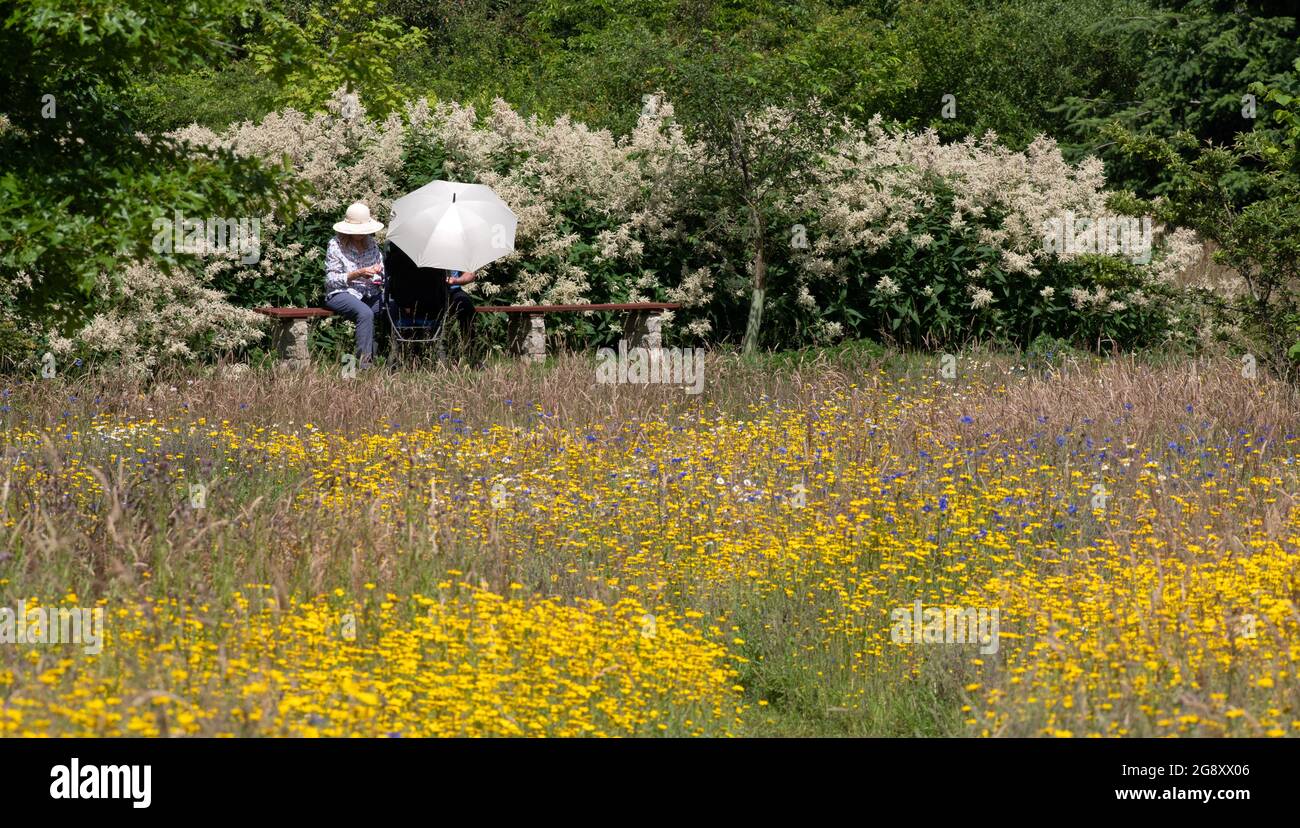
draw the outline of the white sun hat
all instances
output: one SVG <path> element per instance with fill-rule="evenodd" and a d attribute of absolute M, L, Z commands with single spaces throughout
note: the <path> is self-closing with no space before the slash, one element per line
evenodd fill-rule
<path fill-rule="evenodd" d="M 375 233 L 384 228 L 384 223 L 373 219 L 367 205 L 361 202 L 357 202 L 350 205 L 347 209 L 345 219 L 334 224 L 333 228 L 337 233 L 346 234 L 367 235 Z"/>

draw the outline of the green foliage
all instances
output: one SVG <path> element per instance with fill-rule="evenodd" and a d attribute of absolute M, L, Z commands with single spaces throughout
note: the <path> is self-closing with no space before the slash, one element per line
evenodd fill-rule
<path fill-rule="evenodd" d="M 1084 0 L 1068 4 L 1049 0 L 1013 0 L 973 3 L 963 0 L 913 0 L 899 3 L 891 22 L 902 44 L 916 64 L 917 87 L 908 98 L 884 113 L 912 126 L 933 126 L 945 138 L 955 139 L 992 130 L 1009 145 L 1020 149 L 1040 133 L 1058 134 L 1066 120 L 1054 111 L 1061 100 L 1071 95 L 1085 98 L 1125 93 L 1142 70 L 1142 51 L 1118 36 L 1096 30 L 1094 22 L 1145 14 L 1149 4 L 1141 0 Z M 956 117 L 946 117 L 941 108 L 944 95 L 953 95 Z"/>
<path fill-rule="evenodd" d="M 289 87 L 281 97 L 250 81 L 243 61 L 215 73 L 140 79 L 144 110 L 168 129 L 191 120 L 216 128 L 290 104 L 315 108 L 333 88 L 351 81 L 382 112 L 402 98 L 427 97 L 485 105 L 499 95 L 522 111 L 553 117 L 562 114 L 621 133 L 632 129 L 643 96 L 663 90 L 690 119 L 701 66 L 713 64 L 719 49 L 735 49 L 748 57 L 742 76 L 756 102 L 816 96 L 832 114 L 863 122 L 875 113 L 912 127 L 933 126 L 948 140 L 994 130 L 1009 147 L 1022 148 L 1040 132 L 1069 139 L 1069 157 L 1100 151 L 1120 184 L 1145 192 L 1160 192 L 1159 169 L 1122 157 L 1101 136 L 1101 127 L 1112 119 L 1168 137 L 1180 129 L 1223 144 L 1251 123 L 1241 114 L 1247 85 L 1259 81 L 1300 94 L 1288 67 L 1299 54 L 1293 4 L 1276 0 L 1090 0 L 1066 4 L 1051 0 L 881 0 L 875 2 L 687 0 L 541 0 L 465 0 L 449 5 L 408 0 L 378 0 L 372 13 L 349 17 L 358 0 L 343 4 L 313 0 L 270 0 L 266 31 L 240 29 L 233 40 L 262 57 L 262 67 Z M 409 47 L 410 26 L 428 34 L 422 48 Z M 955 117 L 944 117 L 944 95 L 954 96 Z M 341 59 L 328 56 L 334 47 L 355 47 Z"/>
<path fill-rule="evenodd" d="M 417 28 L 408 28 L 392 18 L 376 16 L 376 0 L 342 0 L 327 9 L 315 7 L 308 8 L 301 24 L 281 14 L 269 13 L 263 18 L 264 30 L 249 50 L 254 66 L 280 84 L 279 103 L 304 111 L 315 111 L 323 108 L 330 95 L 340 87 L 361 94 L 373 112 L 381 116 L 400 106 L 407 96 L 394 82 L 394 65 L 424 45 L 425 33 Z"/>
<path fill-rule="evenodd" d="M 1163 301 L 1101 314 L 1079 311 L 1068 292 L 1081 283 L 1109 285 L 1122 294 L 1138 282 L 1130 266 L 1110 258 L 1082 259 L 1033 278 L 1006 273 L 988 247 L 946 225 L 944 196 L 911 234 L 855 261 L 837 296 L 817 296 L 817 311 L 799 304 L 799 267 L 786 239 L 790 225 L 805 219 L 796 198 L 818 147 L 842 120 L 863 122 L 876 113 L 913 127 L 932 126 L 947 140 L 992 130 L 1017 148 L 1042 132 L 1071 135 L 1076 153 L 1100 147 L 1112 173 L 1143 194 L 1171 194 L 1160 215 L 1187 223 L 1224 245 L 1219 258 L 1255 278 L 1288 278 L 1291 186 L 1277 165 L 1294 164 L 1300 76 L 1289 68 L 1300 53 L 1288 4 L 1199 0 L 880 0 L 871 3 L 834 0 L 468 0 L 446 5 L 407 0 L 199 0 L 176 7 L 158 0 L 17 0 L 0 33 L 17 76 L 3 91 L 0 128 L 0 277 L 30 279 L 19 300 L 53 317 L 80 314 L 94 282 L 133 257 L 185 263 L 149 248 L 157 216 L 255 215 L 295 197 L 276 170 L 214 150 L 196 153 L 160 136 L 192 121 L 217 128 L 285 106 L 316 111 L 339 86 L 355 91 L 371 113 L 382 117 L 421 95 L 485 105 L 499 95 L 529 115 L 565 116 L 624 135 L 633 128 L 647 95 L 664 91 L 690 135 L 710 148 L 693 188 L 681 194 L 681 234 L 644 250 L 655 270 L 677 272 L 709 264 L 725 288 L 708 312 L 720 338 L 747 331 L 746 346 L 804 343 L 822 322 L 833 319 L 851 336 L 884 336 L 908 345 L 949 345 L 974 337 L 1025 343 L 1045 334 L 1092 348 L 1157 342 L 1167 329 Z M 277 264 L 284 273 L 227 285 L 236 304 L 301 304 L 317 299 L 320 262 L 304 259 Z M 572 264 L 591 276 L 592 301 L 624 298 L 637 277 L 583 242 L 540 270 Z M 1265 297 L 1246 322 L 1220 301 L 1218 312 L 1271 341 L 1295 342 L 1300 313 L 1278 298 L 1287 291 L 1262 281 Z M 442 147 L 413 143 L 392 185 L 402 193 L 447 174 Z M 588 204 L 560 204 L 560 228 L 587 241 L 616 225 Z M 308 215 L 279 226 L 283 238 L 318 246 L 334 216 Z M 756 131 L 751 116 L 770 104 L 792 107 L 799 115 L 779 136 Z M 607 320 L 574 320 L 571 335 L 592 342 L 610 336 Z M 1107 146 L 1101 124 L 1116 119 L 1147 134 Z M 1242 97 L 1256 82 L 1261 124 L 1242 119 Z M 971 272 L 994 297 L 988 311 L 972 306 Z M 53 95 L 58 117 L 41 117 L 45 94 Z M 955 96 L 955 119 L 941 115 L 942 97 Z M 877 290 L 883 276 L 900 287 L 898 294 Z M 913 242 L 920 230 L 933 240 L 922 247 Z"/>
<path fill-rule="evenodd" d="M 0 373 L 6 373 L 20 369 L 32 356 L 37 350 L 39 340 L 29 331 L 24 329 L 19 320 L 0 316 Z"/>
<path fill-rule="evenodd" d="M 1142 55 L 1140 71 L 1106 90 L 1088 94 L 1078 91 L 1064 96 L 1059 112 L 1067 118 L 1065 132 L 1075 137 L 1074 153 L 1101 151 L 1115 185 L 1160 195 L 1168 187 L 1167 168 L 1124 153 L 1102 135 L 1103 125 L 1117 120 L 1130 129 L 1170 139 L 1184 131 L 1203 141 L 1229 145 L 1238 133 L 1251 131 L 1264 114 L 1262 101 L 1249 101 L 1251 83 L 1260 83 L 1290 94 L 1300 94 L 1300 76 L 1289 70 L 1300 51 L 1294 4 L 1271 2 L 1223 2 L 1219 0 L 1169 0 L 1144 13 L 1099 17 L 1088 32 L 1123 53 Z M 1239 194 L 1252 178 L 1245 167 L 1222 182 L 1231 191 Z"/>
<path fill-rule="evenodd" d="M 762 97 L 751 94 L 754 75 L 746 72 L 746 64 L 755 69 L 747 55 L 733 48 L 715 53 L 716 63 L 703 66 L 695 82 L 697 93 L 695 134 L 707 147 L 704 165 L 699 174 L 692 200 L 703 215 L 721 218 L 713 223 L 714 234 L 749 263 L 750 301 L 742 347 L 747 355 L 756 352 L 762 332 L 762 321 L 766 302 L 773 236 L 784 236 L 792 222 L 782 220 L 833 136 L 827 125 L 833 121 L 810 99 L 785 101 L 793 117 L 776 129 L 761 116 Z"/>
<path fill-rule="evenodd" d="M 153 219 L 178 211 L 193 216 L 239 216 L 268 209 L 281 200 L 280 177 L 261 165 L 218 151 L 196 153 L 156 134 L 136 135 L 143 131 L 122 106 L 123 93 L 134 80 L 149 73 L 200 69 L 226 55 L 228 34 L 251 9 L 247 4 L 197 0 L 180 6 L 161 0 L 16 0 L 0 20 L 0 47 L 13 69 L 4 86 L 0 148 L 6 167 L 0 175 L 0 278 L 24 285 L 17 298 L 31 316 L 74 318 L 87 311 L 84 300 L 97 282 L 127 260 L 156 258 L 173 265 L 176 259 L 152 250 Z"/>
<path fill-rule="evenodd" d="M 949 138 L 994 129 L 1013 146 L 1022 147 L 1039 132 L 1060 133 L 1075 114 L 1057 110 L 1063 100 L 1127 100 L 1145 68 L 1146 42 L 1121 30 L 1097 29 L 1098 22 L 1149 17 L 1151 0 L 1086 0 L 1070 4 L 1039 0 L 833 2 L 826 0 L 640 0 L 619 3 L 606 0 L 463 0 L 454 4 L 430 4 L 412 0 L 380 0 L 367 15 L 353 16 L 356 0 L 341 4 L 316 0 L 272 0 L 268 31 L 246 35 L 247 45 L 275 76 L 293 87 L 271 105 L 319 106 L 321 90 L 351 79 L 371 102 L 395 85 L 403 98 L 429 97 L 485 105 L 498 95 L 526 112 L 552 117 L 565 113 L 591 126 L 628 132 L 644 95 L 664 91 L 689 117 L 702 67 L 715 64 L 719 50 L 732 50 L 748 57 L 739 71 L 755 103 L 816 96 L 833 114 L 863 121 L 876 114 L 914 126 L 933 125 Z M 365 33 L 382 28 L 390 41 L 344 55 L 358 66 L 343 71 L 344 61 L 327 56 L 337 46 L 374 42 Z M 406 26 L 428 33 L 423 49 L 406 48 Z M 957 99 L 956 119 L 940 117 L 941 98 L 950 93 Z M 204 95 L 193 95 L 206 124 L 218 126 Z M 361 80 L 373 71 L 376 83 Z"/>
<path fill-rule="evenodd" d="M 1260 128 L 1238 135 L 1230 145 L 1222 146 L 1198 141 L 1186 132 L 1169 139 L 1147 133 L 1135 133 L 1115 124 L 1108 130 L 1124 155 L 1159 165 L 1168 183 L 1164 198 L 1152 201 L 1134 199 L 1129 211 L 1150 211 L 1161 219 L 1189 227 L 1218 246 L 1214 260 L 1235 269 L 1245 287 L 1238 296 L 1220 296 L 1207 292 L 1203 298 L 1227 334 L 1240 333 L 1239 342 L 1281 373 L 1294 376 L 1300 341 L 1300 100 L 1287 91 L 1256 83 L 1252 89 L 1278 107 L 1273 119 L 1282 129 Z"/>
<path fill-rule="evenodd" d="M 922 71 L 912 50 L 896 30 L 862 11 L 844 10 L 832 12 L 821 17 L 799 38 L 774 57 L 767 80 L 774 88 L 783 89 L 786 97 L 809 95 L 817 99 L 831 112 L 864 122 L 878 112 L 894 115 L 915 92 Z"/>
<path fill-rule="evenodd" d="M 234 123 L 258 120 L 275 107 L 277 87 L 273 81 L 256 70 L 248 60 L 240 60 L 221 66 L 208 67 L 191 72 L 156 75 L 130 89 L 123 103 L 131 118 L 141 128 L 150 133 L 164 133 L 196 124 L 215 130 L 221 130 Z"/>

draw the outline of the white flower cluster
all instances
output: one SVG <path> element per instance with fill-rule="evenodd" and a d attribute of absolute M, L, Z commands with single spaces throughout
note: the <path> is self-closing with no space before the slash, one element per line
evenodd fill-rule
<path fill-rule="evenodd" d="M 952 210 L 945 221 L 952 231 L 974 230 L 979 243 L 995 249 L 993 261 L 1003 272 L 1035 279 L 1045 266 L 1076 257 L 1072 251 L 1057 251 L 1044 244 L 1044 228 L 1070 214 L 1110 218 L 1102 164 L 1094 157 L 1074 166 L 1065 160 L 1054 140 L 1041 136 L 1021 153 L 999 145 L 994 134 L 943 145 L 933 130 L 915 132 L 886 130 L 878 116 L 864 130 L 846 124 L 841 139 L 826 152 L 814 185 L 800 200 L 816 221 L 807 227 L 807 245 L 792 250 L 799 282 L 841 284 L 853 275 L 855 256 L 874 253 L 898 240 L 908 240 L 919 251 L 935 247 L 932 235 L 920 227 L 921 219 L 933 218 L 937 192 L 951 193 Z M 1154 256 L 1138 268 L 1139 277 L 1152 285 L 1167 284 L 1201 257 L 1202 245 L 1191 230 L 1159 228 Z M 1127 307 L 1123 301 L 1100 301 L 1082 284 L 1071 292 L 1075 307 L 1112 313 Z M 994 303 L 993 294 L 977 284 L 986 276 L 983 264 L 968 274 L 971 309 L 985 309 Z M 893 279 L 880 279 L 875 290 L 886 295 L 898 294 L 900 287 Z M 1045 301 L 1052 298 L 1055 289 L 1045 287 L 1035 293 Z"/>
<path fill-rule="evenodd" d="M 597 263 L 613 263 L 629 275 L 633 301 L 651 295 L 660 285 L 655 263 L 642 260 L 647 245 L 680 232 L 675 214 L 680 208 L 676 195 L 698 158 L 699 149 L 686 141 L 667 101 L 643 112 L 633 133 L 621 139 L 563 117 L 550 121 L 523 117 L 500 99 L 482 119 L 473 107 L 443 101 L 432 105 L 423 99 L 407 108 L 408 128 L 414 141 L 440 147 L 448 156 L 447 170 L 458 179 L 489 184 L 519 217 L 515 253 L 496 267 L 515 274 L 504 293 L 514 301 L 584 301 L 591 287 L 591 276 L 574 251 L 580 245 L 592 245 Z M 712 277 L 694 270 L 680 286 L 663 285 L 685 304 L 707 303 Z M 588 238 L 572 231 L 575 205 L 599 218 L 604 227 Z"/>
<path fill-rule="evenodd" d="M 682 237 L 693 177 L 706 158 L 706 149 L 687 140 L 667 100 L 643 111 L 633 133 L 620 139 L 562 116 L 553 121 L 523 116 L 499 99 L 487 114 L 457 103 L 418 101 L 380 124 L 363 117 L 344 117 L 341 92 L 326 113 L 309 116 L 289 110 L 217 135 L 192 127 L 180 136 L 274 160 L 287 155 L 297 173 L 315 192 L 307 209 L 336 211 L 353 200 L 367 200 L 382 218 L 394 197 L 392 181 L 405 147 L 425 145 L 443 153 L 448 176 L 491 185 L 519 216 L 515 254 L 488 268 L 479 290 L 512 301 L 582 302 L 593 292 L 593 264 L 616 267 L 634 300 L 661 293 L 694 309 L 723 295 L 741 298 L 746 292 L 735 266 L 715 244 L 700 243 L 695 261 L 677 273 L 645 257 L 647 246 Z M 844 124 L 838 138 L 828 145 L 804 191 L 791 193 L 789 201 L 816 219 L 807 227 L 807 243 L 789 250 L 796 270 L 798 306 L 816 310 L 819 283 L 841 284 L 848 276 L 853 254 L 876 251 L 902 237 L 923 251 L 934 247 L 933 235 L 916 224 L 936 208 L 939 189 L 952 193 L 948 227 L 974 229 L 980 242 L 995 248 L 1001 270 L 1034 278 L 1045 264 L 1072 254 L 1044 248 L 1043 226 L 1065 214 L 1108 216 L 1102 163 L 1093 157 L 1075 166 L 1066 162 L 1055 142 L 1042 136 L 1021 153 L 999 145 L 994 134 L 943 145 L 934 131 L 889 131 L 877 116 L 865 129 Z M 1198 258 L 1201 246 L 1189 231 L 1160 233 L 1162 250 L 1145 267 L 1153 282 L 1165 282 Z M 240 266 L 227 261 L 212 266 L 213 276 L 272 276 L 289 258 L 317 254 L 313 248 L 267 241 L 256 272 L 229 273 Z M 791 113 L 771 107 L 751 117 L 750 132 L 779 143 L 790 127 Z M 973 283 L 983 276 L 982 265 L 968 287 L 976 310 L 992 303 Z M 578 220 L 596 216 L 602 226 L 589 234 L 574 230 Z M 876 286 L 880 293 L 893 296 L 904 288 L 891 280 Z M 274 218 L 262 217 L 269 236 L 275 232 Z M 707 332 L 707 320 L 691 328 Z M 734 275 L 720 283 L 723 270 Z"/>
<path fill-rule="evenodd" d="M 51 352 L 61 359 L 83 354 L 90 362 L 111 365 L 129 376 L 146 377 L 166 361 L 186 362 L 210 353 L 226 351 L 260 338 L 260 316 L 252 311 L 231 305 L 222 293 L 202 283 L 201 279 L 181 267 L 166 271 L 144 264 L 128 264 L 119 278 L 99 281 L 95 300 L 101 310 L 93 314 L 86 325 L 70 337 L 50 332 Z"/>
<path fill-rule="evenodd" d="M 287 161 L 295 178 L 307 185 L 307 197 L 297 217 L 313 213 L 340 214 L 353 201 L 365 201 L 377 215 L 385 215 L 395 195 L 392 180 L 401 165 L 405 132 L 402 118 L 395 113 L 380 123 L 368 119 L 356 99 L 339 90 L 328 104 L 327 111 L 309 115 L 290 109 L 271 113 L 258 123 L 246 122 L 234 125 L 220 135 L 196 125 L 178 131 L 172 136 L 202 147 L 227 149 L 244 156 L 260 158 L 274 164 Z M 324 238 L 314 244 L 282 239 L 283 225 L 274 214 L 261 215 L 260 259 L 251 266 L 242 262 L 236 252 L 210 259 L 206 275 L 214 285 L 255 279 L 274 280 L 283 276 L 288 266 L 303 256 L 313 260 L 323 255 Z"/>
<path fill-rule="evenodd" d="M 490 185 L 519 217 L 514 254 L 486 268 L 477 291 L 512 302 L 584 302 L 617 289 L 634 300 L 662 296 L 685 305 L 675 323 L 698 337 L 713 333 L 702 309 L 716 300 L 745 301 L 753 262 L 739 259 L 709 227 L 746 218 L 724 212 L 701 216 L 694 206 L 702 169 L 711 168 L 705 148 L 688 140 L 665 100 L 643 111 L 635 130 L 621 139 L 563 117 L 550 121 L 521 115 L 499 99 L 486 114 L 453 102 L 416 102 L 382 121 L 371 120 L 340 92 L 324 112 L 310 115 L 287 110 L 216 133 L 194 126 L 174 134 L 193 143 L 288 164 L 312 194 L 298 215 L 339 215 L 349 202 L 364 201 L 385 221 L 406 151 L 427 149 L 444 159 L 448 177 Z M 1041 137 L 1021 153 L 1000 146 L 993 135 L 943 145 L 935 132 L 887 131 L 877 116 L 865 129 L 848 124 L 831 140 L 796 191 L 784 193 L 783 206 L 797 214 L 799 243 L 777 252 L 792 265 L 794 306 L 811 317 L 819 315 L 819 298 L 837 294 L 861 257 L 904 239 L 923 255 L 947 255 L 936 227 L 970 233 L 995 253 L 967 275 L 970 310 L 997 309 L 986 267 L 1032 279 L 1059 256 L 1042 245 L 1044 223 L 1064 214 L 1107 216 L 1102 164 L 1096 158 L 1070 165 L 1052 140 Z M 213 257 L 200 277 L 149 275 L 149 291 L 133 291 L 131 278 L 111 280 L 133 299 L 98 317 L 78 337 L 81 346 L 100 352 L 113 351 L 146 366 L 169 350 L 186 350 L 187 333 L 206 325 L 218 344 L 238 345 L 258 339 L 256 326 L 215 291 L 259 279 L 272 282 L 319 255 L 326 239 L 291 237 L 273 215 L 261 215 L 260 261 L 244 264 L 236 251 Z M 1165 283 L 1199 258 L 1201 247 L 1191 232 L 1158 229 L 1156 253 L 1143 270 L 1153 285 Z M 1140 300 L 1080 284 L 1067 291 L 1073 306 L 1108 313 Z M 771 108 L 754 116 L 746 128 L 769 143 L 782 141 L 792 122 L 790 113 Z M 878 296 L 893 296 L 911 288 L 886 275 L 874 284 Z M 824 319 L 814 335 L 830 340 L 844 333 L 841 324 Z M 1055 291 L 1046 286 L 1026 294 L 1048 302 Z M 163 326 L 175 326 L 180 335 L 161 337 Z M 689 251 L 674 258 L 659 255 L 664 249 Z"/>

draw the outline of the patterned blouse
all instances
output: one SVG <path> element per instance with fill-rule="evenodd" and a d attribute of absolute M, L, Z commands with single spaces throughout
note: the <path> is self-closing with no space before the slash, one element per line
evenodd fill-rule
<path fill-rule="evenodd" d="M 337 293 L 346 291 L 358 298 L 371 297 L 381 292 L 381 285 L 358 281 L 349 282 L 347 278 L 348 274 L 358 269 L 382 263 L 383 257 L 377 244 L 372 236 L 366 236 L 366 247 L 359 253 L 352 249 L 342 245 L 337 235 L 328 242 L 325 264 L 325 293 L 326 299 Z"/>

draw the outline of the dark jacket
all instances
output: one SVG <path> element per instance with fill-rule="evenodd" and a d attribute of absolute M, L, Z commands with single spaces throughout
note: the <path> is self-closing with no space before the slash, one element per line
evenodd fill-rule
<path fill-rule="evenodd" d="M 411 258 L 398 247 L 390 242 L 385 257 L 386 290 L 393 315 L 413 324 L 434 324 L 446 311 L 449 301 L 449 293 L 446 281 L 449 272 L 438 268 L 417 267 Z"/>

